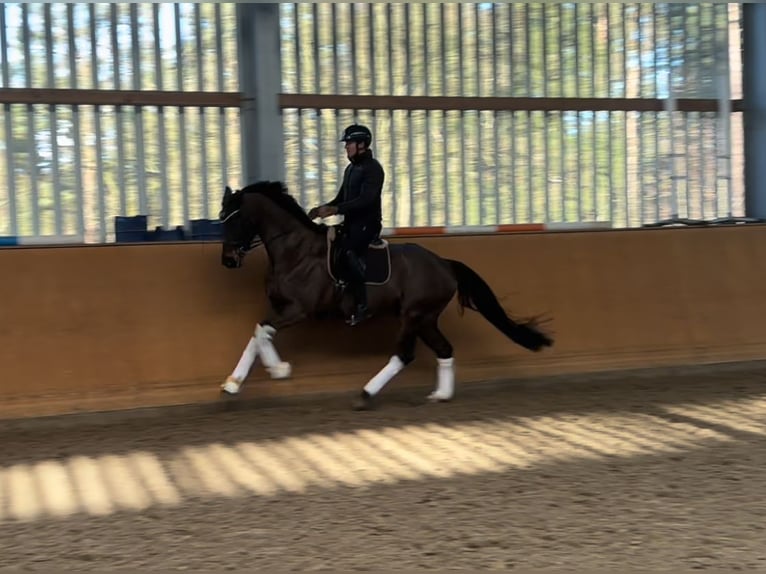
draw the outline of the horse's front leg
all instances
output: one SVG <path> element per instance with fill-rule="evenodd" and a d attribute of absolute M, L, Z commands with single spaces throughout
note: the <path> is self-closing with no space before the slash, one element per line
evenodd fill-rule
<path fill-rule="evenodd" d="M 222 391 L 231 394 L 239 393 L 243 384 L 258 356 L 260 356 L 262 363 L 273 379 L 281 379 L 288 378 L 291 374 L 291 364 L 282 360 L 274 345 L 273 339 L 277 332 L 305 318 L 305 313 L 296 305 L 290 305 L 277 312 L 272 312 L 257 325 L 235 368 L 222 385 Z"/>

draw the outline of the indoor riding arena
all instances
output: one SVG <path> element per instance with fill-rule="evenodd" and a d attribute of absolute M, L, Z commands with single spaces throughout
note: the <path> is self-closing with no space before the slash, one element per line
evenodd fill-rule
<path fill-rule="evenodd" d="M 460 570 L 613 572 L 766 571 L 766 98 L 766 4 L 498 3 L 4 3 L 0 12 L 0 571 L 439 571 Z M 275 261 L 280 236 L 260 234 L 240 250 L 245 263 L 235 270 L 222 264 L 222 250 L 233 229 L 223 218 L 223 192 L 267 180 L 281 182 L 305 212 L 336 197 L 348 162 L 339 134 L 356 122 L 371 129 L 373 154 L 384 169 L 382 237 L 391 254 L 408 242 L 475 271 L 516 323 L 532 317 L 554 344 L 535 353 L 509 339 L 485 313 L 456 295 L 438 321 L 455 354 L 449 362 L 418 339 L 413 360 L 391 376 L 402 317 L 380 313 L 353 327 L 338 317 L 308 317 L 264 335 L 283 302 L 267 296 L 266 282 L 285 265 Z M 357 408 L 360 395 L 374 381 L 381 387 L 364 410 Z M 454 380 L 454 395 L 430 394 Z M 371 302 L 387 286 L 367 285 Z M 403 271 L 390 256 L 390 277 Z"/>

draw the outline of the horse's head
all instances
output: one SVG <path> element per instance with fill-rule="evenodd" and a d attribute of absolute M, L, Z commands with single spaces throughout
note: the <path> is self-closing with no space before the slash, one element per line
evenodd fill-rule
<path fill-rule="evenodd" d="M 241 268 L 245 254 L 261 242 L 254 219 L 245 210 L 244 194 L 240 191 L 234 192 L 228 185 L 223 196 L 219 217 L 222 227 L 222 264 L 228 268 Z"/>
<path fill-rule="evenodd" d="M 241 267 L 245 253 L 263 242 L 272 257 L 271 249 L 275 249 L 276 241 L 281 245 L 287 245 L 289 250 L 300 243 L 289 239 L 297 233 L 302 234 L 309 233 L 324 241 L 326 226 L 314 224 L 298 203 L 288 194 L 286 186 L 280 181 L 260 181 L 249 185 L 241 190 L 233 191 L 227 185 L 223 198 L 219 217 L 223 228 L 223 241 L 222 264 L 229 268 Z"/>

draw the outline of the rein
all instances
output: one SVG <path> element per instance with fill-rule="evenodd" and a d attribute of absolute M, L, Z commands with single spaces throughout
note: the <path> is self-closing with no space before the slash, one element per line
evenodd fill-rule
<path fill-rule="evenodd" d="M 248 246 L 241 245 L 238 249 L 238 254 L 243 255 L 260 246 L 260 245 L 264 245 L 268 248 L 269 242 L 270 242 L 282 236 L 289 234 L 291 231 L 283 231 L 265 239 L 256 233 Z M 241 211 L 237 208 L 220 221 L 222 225 Z"/>
<path fill-rule="evenodd" d="M 258 239 L 259 244 L 264 244 L 268 250 L 269 241 L 270 242 L 280 237 L 291 233 L 291 231 L 283 231 L 268 238 L 262 238 Z M 254 247 L 252 245 L 248 251 Z M 256 236 L 259 237 L 261 236 Z"/>

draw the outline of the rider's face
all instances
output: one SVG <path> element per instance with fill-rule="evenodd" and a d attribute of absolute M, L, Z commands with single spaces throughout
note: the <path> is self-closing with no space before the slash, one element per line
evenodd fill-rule
<path fill-rule="evenodd" d="M 360 153 L 364 152 L 364 145 L 357 142 L 346 142 L 345 147 L 348 159 L 351 159 Z"/>

